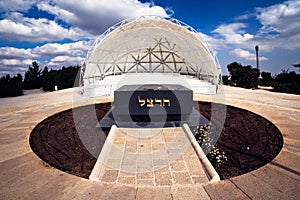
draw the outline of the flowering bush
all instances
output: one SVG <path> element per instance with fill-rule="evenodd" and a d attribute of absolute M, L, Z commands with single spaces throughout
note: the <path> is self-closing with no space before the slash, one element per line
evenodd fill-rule
<path fill-rule="evenodd" d="M 211 151 L 207 154 L 207 157 L 214 167 L 217 168 L 221 166 L 221 165 L 227 161 L 227 155 L 226 157 L 225 152 L 220 152 L 220 151 L 216 144 Z"/>
<path fill-rule="evenodd" d="M 209 124 L 207 125 L 198 126 L 194 131 L 194 135 L 197 141 L 202 148 L 202 149 L 206 149 L 210 151 L 209 152 L 207 155 L 208 160 L 210 161 L 212 165 L 216 168 L 220 167 L 221 165 L 227 161 L 227 157 L 225 154 L 225 152 L 221 152 L 217 145 L 212 146 L 214 145 L 213 139 L 210 135 L 211 131 L 211 127 Z"/>

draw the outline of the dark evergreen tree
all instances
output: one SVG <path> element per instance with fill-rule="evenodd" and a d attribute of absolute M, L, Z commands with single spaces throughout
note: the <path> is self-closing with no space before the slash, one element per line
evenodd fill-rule
<path fill-rule="evenodd" d="M 53 70 L 51 69 L 50 71 L 43 76 L 43 80 L 42 84 L 44 92 L 45 91 L 54 91 L 55 89 L 55 85 L 57 84 L 56 81 L 56 77 L 58 73 L 58 71 L 57 70 Z"/>
<path fill-rule="evenodd" d="M 11 78 L 9 74 L 0 78 L 0 97 L 9 97 L 18 96 L 23 94 L 22 89 L 22 84 L 21 86 L 22 81 L 22 77 L 19 73 L 18 75 Z"/>
<path fill-rule="evenodd" d="M 42 72 L 42 76 L 46 75 L 49 71 L 47 66 L 45 66 Z"/>
<path fill-rule="evenodd" d="M 76 80 L 77 74 L 79 70 L 80 67 L 78 66 L 75 67 L 71 66 L 69 67 L 62 67 L 62 69 L 60 70 L 51 70 L 43 76 L 43 81 L 42 86 L 43 84 L 43 90 L 48 91 L 54 91 L 56 86 L 59 88 L 57 89 L 62 89 L 71 88 L 75 86 L 78 86 L 78 80 Z"/>
<path fill-rule="evenodd" d="M 25 73 L 24 84 L 23 82 L 24 89 L 37 89 L 41 87 L 42 85 L 42 74 L 38 64 L 35 60 L 32 64 L 32 67 L 27 68 L 29 69 Z"/>

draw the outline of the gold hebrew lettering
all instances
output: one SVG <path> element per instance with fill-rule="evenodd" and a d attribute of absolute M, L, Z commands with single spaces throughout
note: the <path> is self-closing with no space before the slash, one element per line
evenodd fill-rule
<path fill-rule="evenodd" d="M 146 103 L 145 99 L 140 99 L 140 96 L 138 96 L 138 102 L 139 102 L 141 107 L 143 107 Z"/>
<path fill-rule="evenodd" d="M 147 107 L 153 107 L 154 106 L 153 103 L 153 99 L 149 98 L 147 98 Z"/>
<path fill-rule="evenodd" d="M 170 99 L 167 99 L 163 98 L 163 105 L 164 107 L 167 102 L 168 106 L 170 106 L 170 102 L 171 104 Z"/>
<path fill-rule="evenodd" d="M 162 99 L 159 99 L 155 98 L 155 103 L 159 103 L 161 107 L 162 105 L 163 107 L 163 104 Z"/>

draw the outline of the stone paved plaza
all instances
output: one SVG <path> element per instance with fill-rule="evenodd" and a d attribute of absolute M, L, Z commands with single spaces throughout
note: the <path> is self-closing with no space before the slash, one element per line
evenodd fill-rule
<path fill-rule="evenodd" d="M 236 106 L 256 113 L 266 118 L 276 125 L 283 135 L 284 141 L 283 149 L 272 162 L 252 172 L 236 177 L 213 183 L 201 184 L 182 184 L 160 185 L 153 181 L 153 186 L 148 185 L 138 186 L 124 185 L 121 180 L 117 183 L 101 182 L 88 180 L 65 173 L 42 162 L 32 151 L 29 145 L 29 136 L 33 128 L 42 120 L 56 113 L 76 106 L 111 101 L 110 97 L 91 99 L 76 97 L 77 101 L 73 104 L 73 94 L 78 95 L 71 89 L 48 93 L 25 95 L 20 97 L 0 99 L 0 167 L 1 171 L 0 194 L 1 199 L 300 199 L 300 175 L 300 95 L 295 95 L 275 93 L 259 90 L 247 90 L 239 88 L 224 87 L 225 96 L 219 95 L 212 97 L 208 95 L 195 95 L 195 100 L 210 101 Z M 178 169 L 184 165 L 178 164 L 174 168 Z M 145 144 L 141 150 L 145 150 L 149 144 Z M 184 161 L 179 159 L 179 163 Z M 139 144 L 137 140 L 137 149 Z"/>

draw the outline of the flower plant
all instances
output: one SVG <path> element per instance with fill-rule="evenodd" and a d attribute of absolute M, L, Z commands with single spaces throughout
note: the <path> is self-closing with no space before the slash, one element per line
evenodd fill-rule
<path fill-rule="evenodd" d="M 221 152 L 217 145 L 217 144 L 213 146 L 213 139 L 210 135 L 211 131 L 211 126 L 212 125 L 209 124 L 205 125 L 197 126 L 194 130 L 194 135 L 197 141 L 202 148 L 205 149 L 209 150 L 209 153 L 206 155 L 208 159 L 215 168 L 217 168 L 227 161 L 227 157 L 225 154 L 225 152 Z"/>

